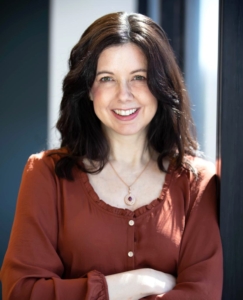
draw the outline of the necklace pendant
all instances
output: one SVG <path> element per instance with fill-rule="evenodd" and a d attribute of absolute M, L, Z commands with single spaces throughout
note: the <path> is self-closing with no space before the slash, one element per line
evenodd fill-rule
<path fill-rule="evenodd" d="M 136 199 L 130 192 L 125 196 L 124 201 L 128 206 L 131 206 L 135 203 Z"/>

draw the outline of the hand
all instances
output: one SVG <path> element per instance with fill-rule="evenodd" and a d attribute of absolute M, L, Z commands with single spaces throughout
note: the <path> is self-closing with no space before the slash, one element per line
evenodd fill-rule
<path fill-rule="evenodd" d="M 170 274 L 169 274 L 151 269 L 142 269 L 145 271 L 145 275 L 143 279 L 143 282 L 150 292 L 150 296 L 151 295 L 163 294 L 173 289 L 176 284 L 176 280 L 175 277 Z"/>
<path fill-rule="evenodd" d="M 123 300 L 127 299 L 132 300 L 136 300 L 151 295 L 157 295 L 165 293 L 174 288 L 176 281 L 172 275 L 151 269 L 145 268 L 147 269 L 141 269 L 125 272 L 107 276 L 106 277 L 108 288 L 109 296 L 110 300 Z"/>

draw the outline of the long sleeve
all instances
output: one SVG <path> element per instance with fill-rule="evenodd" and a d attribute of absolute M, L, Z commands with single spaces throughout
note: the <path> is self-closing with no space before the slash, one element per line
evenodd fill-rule
<path fill-rule="evenodd" d="M 69 299 L 76 300 L 87 299 L 85 300 L 95 299 L 104 300 L 108 299 L 108 292 L 106 282 L 104 275 L 94 269 L 79 278 L 69 279 L 62 279 L 65 269 L 62 260 L 58 254 L 58 218 L 57 199 L 60 192 L 57 188 L 57 179 L 54 173 L 54 163 L 49 159 L 48 163 L 41 157 L 35 155 L 30 158 L 25 168 L 23 175 L 19 193 L 14 222 L 8 248 L 4 260 L 1 272 L 1 277 L 3 289 L 3 300 L 27 299 L 36 300 L 64 300 Z"/>
<path fill-rule="evenodd" d="M 144 298 L 150 300 L 158 299 L 169 300 L 220 300 L 222 293 L 223 270 L 222 269 L 222 248 L 217 220 L 216 195 L 216 177 L 214 176 L 207 182 L 202 182 L 198 179 L 201 186 L 199 190 L 196 186 L 191 185 L 191 194 L 196 194 L 195 200 L 192 206 L 189 210 L 185 222 L 185 227 L 180 247 L 177 271 L 177 282 L 175 288 L 169 292 L 163 295 L 151 296 Z"/>

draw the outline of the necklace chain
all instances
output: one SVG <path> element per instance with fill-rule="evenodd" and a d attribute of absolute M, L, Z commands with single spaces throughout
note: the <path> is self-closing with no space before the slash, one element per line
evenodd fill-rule
<path fill-rule="evenodd" d="M 115 169 L 110 161 L 108 161 L 114 172 L 121 181 L 128 187 L 130 193 L 131 187 L 134 183 L 135 183 L 145 170 L 149 164 L 150 160 L 150 158 L 147 163 L 141 172 L 135 179 L 132 183 L 133 184 L 128 185 L 120 176 Z"/>

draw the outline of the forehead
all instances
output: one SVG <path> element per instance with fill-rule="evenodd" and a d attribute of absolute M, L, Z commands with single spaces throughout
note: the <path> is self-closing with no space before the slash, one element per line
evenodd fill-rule
<path fill-rule="evenodd" d="M 105 66 L 114 67 L 120 66 L 121 67 L 128 66 L 135 67 L 136 65 L 140 67 L 146 67 L 147 65 L 147 61 L 146 57 L 141 49 L 136 45 L 132 43 L 125 43 L 127 44 L 117 45 L 111 46 L 103 50 L 100 55 L 98 60 L 97 69 L 105 67 Z"/>

